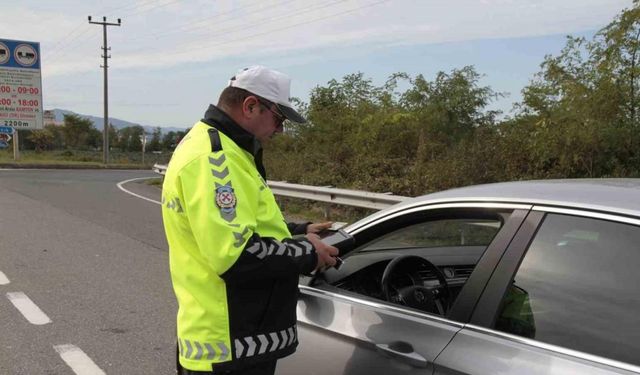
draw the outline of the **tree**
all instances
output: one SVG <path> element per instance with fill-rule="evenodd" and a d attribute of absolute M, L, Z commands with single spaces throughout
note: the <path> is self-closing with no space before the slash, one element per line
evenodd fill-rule
<path fill-rule="evenodd" d="M 118 147 L 123 151 L 129 151 L 133 152 L 142 150 L 141 138 L 144 134 L 144 127 L 137 125 L 135 126 L 127 127 L 123 128 L 118 131 Z"/>
<path fill-rule="evenodd" d="M 177 139 L 177 133 L 174 131 L 170 131 L 163 136 L 162 139 L 161 145 L 163 150 L 172 150 L 176 147 L 178 142 Z"/>
<path fill-rule="evenodd" d="M 640 161 L 639 107 L 640 43 L 640 8 L 637 0 L 631 9 L 626 9 L 607 26 L 595 34 L 591 41 L 581 38 L 568 37 L 566 46 L 558 56 L 547 56 L 533 82 L 523 90 L 523 102 L 521 106 L 521 116 L 529 126 L 529 135 L 532 146 L 529 151 L 536 156 L 535 162 L 543 176 L 564 177 L 587 177 L 628 175 L 632 171 L 638 172 Z"/>
<path fill-rule="evenodd" d="M 152 133 L 152 137 L 150 141 L 147 146 L 148 151 L 160 151 L 161 149 L 161 135 L 162 135 L 160 127 L 156 127 Z"/>
<path fill-rule="evenodd" d="M 62 131 L 64 138 L 65 147 L 72 149 L 85 149 L 90 146 L 97 147 L 97 140 L 102 138 L 98 130 L 94 128 L 92 122 L 75 114 L 64 115 L 64 124 L 62 127 Z"/>
<path fill-rule="evenodd" d="M 360 72 L 346 76 L 341 81 L 333 80 L 312 90 L 309 106 L 299 106 L 310 122 L 306 124 L 289 126 L 286 134 L 274 140 L 274 147 L 265 151 L 266 164 L 281 178 L 290 181 L 321 185 L 337 185 L 373 191 L 393 191 L 408 195 L 422 194 L 426 191 L 466 183 L 479 173 L 460 162 L 458 147 L 464 142 L 471 142 L 480 127 L 487 134 L 495 133 L 495 113 L 484 109 L 496 95 L 490 88 L 478 85 L 480 77 L 471 66 L 448 73 L 440 72 L 432 82 L 420 75 L 414 79 L 403 73 L 394 74 L 383 86 L 376 86 Z M 399 83 L 410 85 L 404 92 L 398 92 Z M 455 165 L 455 168 L 443 168 L 444 164 Z"/>
<path fill-rule="evenodd" d="M 54 129 L 57 127 L 54 125 L 45 125 L 44 129 L 35 130 L 31 131 L 27 137 L 29 141 L 33 143 L 36 152 L 40 152 L 51 149 L 53 148 L 56 135 L 55 136 Z"/>
<path fill-rule="evenodd" d="M 118 141 L 118 133 L 117 129 L 112 125 L 114 124 L 109 123 L 108 131 L 109 147 L 110 148 L 112 148 L 117 147 Z"/>
<path fill-rule="evenodd" d="M 161 146 L 163 150 L 171 151 L 175 149 L 179 143 L 189 131 L 191 129 L 186 129 L 185 131 L 181 131 L 175 132 L 176 131 L 171 131 L 167 133 L 162 137 Z"/>

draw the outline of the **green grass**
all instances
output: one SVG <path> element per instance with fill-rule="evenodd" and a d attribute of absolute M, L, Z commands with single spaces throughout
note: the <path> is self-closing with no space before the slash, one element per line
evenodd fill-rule
<path fill-rule="evenodd" d="M 19 160 L 15 161 L 13 157 L 13 149 L 0 150 L 0 164 L 25 165 L 60 166 L 80 167 L 84 166 L 88 167 L 131 168 L 150 169 L 155 163 L 166 163 L 170 157 L 169 153 L 158 155 L 149 153 L 145 155 L 144 164 L 142 161 L 142 154 L 138 152 L 128 152 L 114 151 L 110 152 L 109 164 L 105 167 L 102 162 L 103 158 L 102 151 L 76 150 L 59 150 L 38 152 L 31 150 L 21 150 Z"/>
<path fill-rule="evenodd" d="M 317 222 L 328 221 L 352 223 L 377 211 L 366 209 L 341 205 L 336 205 L 325 203 L 293 198 L 289 198 L 276 196 L 278 204 L 288 220 L 299 221 L 308 221 Z"/>
<path fill-rule="evenodd" d="M 164 177 L 160 177 L 156 178 L 146 179 L 144 183 L 148 185 L 155 186 L 159 187 L 157 188 L 162 188 L 163 178 Z"/>

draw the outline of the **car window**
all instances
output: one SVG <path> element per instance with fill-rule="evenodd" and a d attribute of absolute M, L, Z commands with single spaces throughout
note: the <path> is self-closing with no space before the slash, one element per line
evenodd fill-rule
<path fill-rule="evenodd" d="M 637 325 L 640 308 L 640 295 L 637 288 L 640 283 L 640 273 L 637 268 L 640 263 L 640 227 L 596 219 L 554 214 L 548 214 L 529 248 L 504 299 L 495 326 L 498 330 L 581 351 L 639 365 L 640 361 L 640 330 Z"/>
<path fill-rule="evenodd" d="M 371 242 L 364 247 L 362 251 L 369 251 L 420 247 L 427 248 L 435 247 L 487 245 L 490 243 L 500 227 L 501 223 L 498 219 L 490 220 L 466 219 L 451 219 L 447 220 L 439 220 L 416 224 L 396 231 Z"/>
<path fill-rule="evenodd" d="M 438 212 L 436 217 L 425 216 L 427 213 L 412 214 L 382 223 L 369 229 L 366 235 L 367 241 L 362 241 L 356 250 L 349 254 L 340 271 L 328 270 L 325 274 L 325 280 L 340 289 L 415 309 L 445 316 L 451 308 L 482 255 L 502 226 L 510 212 L 465 212 L 448 213 Z M 433 304 L 429 306 L 430 297 L 424 297 L 428 293 L 434 294 L 436 299 Z M 413 257 L 396 263 L 392 266 L 392 261 L 405 257 Z M 387 281 L 382 281 L 385 271 L 389 275 Z M 443 277 L 447 284 L 441 283 Z M 356 236 L 357 241 L 363 237 Z M 415 296 L 419 301 L 412 300 Z"/>

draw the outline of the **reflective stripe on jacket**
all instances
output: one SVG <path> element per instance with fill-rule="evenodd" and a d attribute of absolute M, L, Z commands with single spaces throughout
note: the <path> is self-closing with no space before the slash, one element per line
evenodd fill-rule
<path fill-rule="evenodd" d="M 162 202 L 163 220 L 169 247 L 171 277 L 178 302 L 177 333 L 179 341 L 180 363 L 186 369 L 200 371 L 229 367 L 239 368 L 246 364 L 283 357 L 294 352 L 297 345 L 296 316 L 298 274 L 311 272 L 315 267 L 317 259 L 314 247 L 307 240 L 293 240 L 273 195 L 260 172 L 264 174 L 259 143 L 216 107 L 211 106 L 204 120 L 196 124 L 182 140 L 172 156 L 164 180 Z"/>

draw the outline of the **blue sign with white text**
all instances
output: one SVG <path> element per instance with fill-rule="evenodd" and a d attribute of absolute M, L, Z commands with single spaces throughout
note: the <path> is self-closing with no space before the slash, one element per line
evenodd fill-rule
<path fill-rule="evenodd" d="M 13 134 L 13 128 L 11 127 L 4 126 L 0 126 L 0 134 Z"/>
<path fill-rule="evenodd" d="M 29 69 L 40 69 L 40 52 L 39 43 L 35 42 L 19 41 L 4 39 L 0 39 L 0 67 L 11 67 Z"/>

